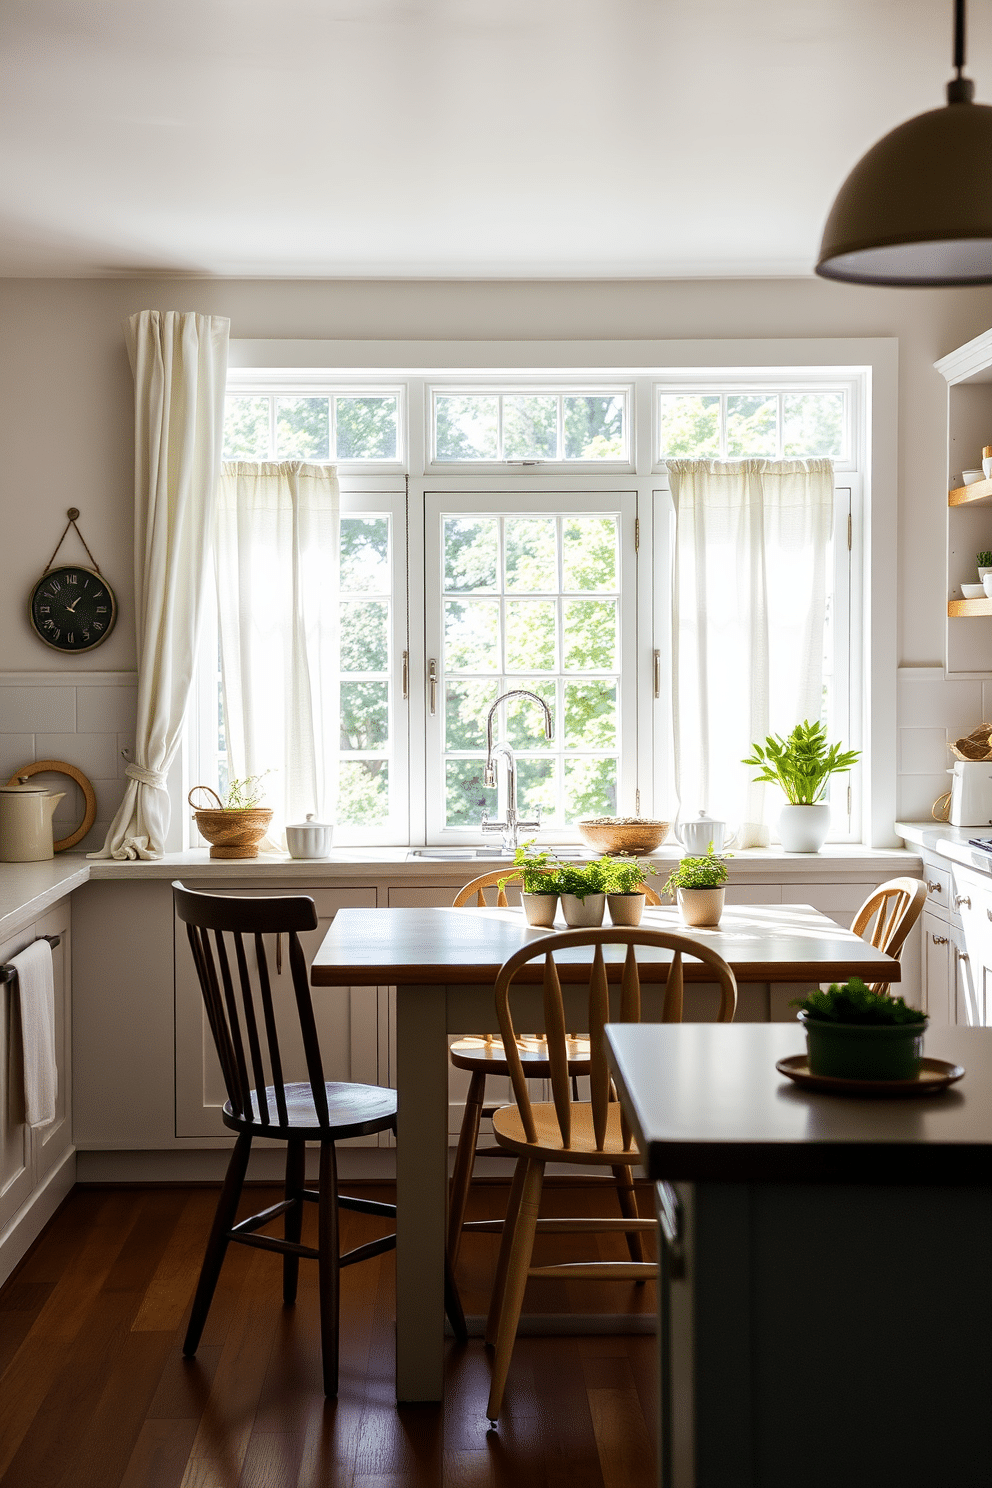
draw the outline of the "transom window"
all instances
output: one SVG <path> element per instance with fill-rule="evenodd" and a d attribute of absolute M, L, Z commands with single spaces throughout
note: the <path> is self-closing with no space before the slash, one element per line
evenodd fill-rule
<path fill-rule="evenodd" d="M 601 389 L 484 391 L 433 389 L 431 412 L 433 457 L 439 463 L 470 462 L 625 462 L 629 460 L 629 394 L 626 388 L 614 390 Z"/>
<path fill-rule="evenodd" d="M 675 457 L 716 459 L 761 458 L 807 458 L 826 457 L 842 463 L 851 459 L 851 423 L 849 390 L 845 387 L 800 387 L 756 387 L 731 390 L 701 387 L 697 390 L 658 388 L 656 406 L 656 457 L 660 460 Z"/>
<path fill-rule="evenodd" d="M 300 459 L 317 463 L 332 461 L 395 462 L 400 458 L 400 401 L 398 391 L 360 390 L 328 394 L 294 393 L 229 393 L 225 401 L 224 460 L 273 460 Z"/>

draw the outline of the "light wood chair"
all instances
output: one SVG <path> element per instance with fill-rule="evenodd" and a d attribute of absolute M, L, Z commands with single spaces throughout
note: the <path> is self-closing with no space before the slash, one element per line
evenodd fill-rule
<path fill-rule="evenodd" d="M 850 929 L 873 946 L 898 959 L 909 933 L 919 917 L 927 898 L 926 881 L 898 876 L 877 887 L 857 912 Z M 890 983 L 871 983 L 871 991 L 880 994 L 888 994 Z"/>
<path fill-rule="evenodd" d="M 395 1232 L 340 1255 L 338 1211 L 346 1209 L 395 1219 L 396 1205 L 342 1196 L 338 1193 L 335 1141 L 396 1128 L 396 1095 L 389 1088 L 325 1080 L 300 932 L 318 928 L 315 902 L 306 896 L 239 898 L 194 892 L 175 881 L 173 886 L 176 914 L 185 924 L 206 1011 L 228 1096 L 220 1118 L 237 1136 L 208 1241 L 183 1348 L 187 1358 L 196 1354 L 229 1241 L 275 1252 L 283 1256 L 283 1300 L 288 1305 L 296 1301 L 299 1258 L 317 1259 L 324 1395 L 338 1393 L 339 1269 L 395 1248 Z M 254 1137 L 287 1143 L 283 1201 L 234 1223 Z M 274 999 L 264 936 L 287 936 L 292 999 Z M 284 1078 L 283 1051 L 301 1038 L 308 1080 L 289 1083 Z M 450 1268 L 446 1269 L 445 1304 L 455 1334 L 463 1341 L 468 1337 Z M 301 1243 L 303 1206 L 308 1200 L 318 1205 L 318 1245 L 315 1249 Z M 305 1187 L 305 1149 L 308 1141 L 320 1144 L 318 1190 Z M 282 1218 L 282 1237 L 260 1233 L 267 1225 Z"/>
<path fill-rule="evenodd" d="M 447 1252 L 452 1268 L 457 1262 L 463 1231 L 473 1229 L 473 1224 L 464 1222 L 476 1157 L 506 1157 L 499 1147 L 479 1147 L 479 1135 L 482 1118 L 491 1117 L 498 1106 L 485 1104 L 487 1078 L 510 1075 L 499 1035 L 487 1034 L 480 1037 L 460 1039 L 450 1046 L 451 1063 L 471 1076 L 459 1133 L 449 1197 Z M 507 898 L 498 881 L 512 876 L 512 867 L 484 873 L 463 886 L 453 901 L 453 907 L 465 907 L 474 899 L 474 907 L 486 907 L 495 889 L 495 907 L 508 907 Z M 520 1035 L 517 1045 L 527 1078 L 544 1079 L 551 1077 L 544 1036 Z M 577 1099 L 577 1077 L 589 1075 L 589 1038 L 573 1033 L 567 1036 L 568 1069 Z M 618 1166 L 613 1174 L 622 1215 L 632 1218 L 637 1214 L 633 1181 L 629 1167 Z M 638 1235 L 628 1237 L 632 1260 L 643 1260 L 643 1250 Z M 659 896 L 645 884 L 646 901 L 650 905 L 660 904 Z"/>
<path fill-rule="evenodd" d="M 498 1148 L 517 1157 L 486 1330 L 486 1344 L 496 1346 L 487 1414 L 493 1425 L 498 1419 L 528 1277 L 641 1281 L 657 1275 L 656 1263 L 595 1261 L 534 1267 L 531 1263 L 535 1234 L 544 1231 L 562 1233 L 654 1230 L 654 1221 L 637 1218 L 565 1220 L 537 1218 L 545 1165 L 553 1161 L 632 1169 L 640 1160 L 619 1103 L 615 1100 L 606 1059 L 604 1027 L 607 1021 L 639 1022 L 642 1011 L 636 947 L 673 952 L 665 986 L 662 1021 L 681 1022 L 683 994 L 683 955 L 703 961 L 720 989 L 719 1021 L 731 1022 L 736 1008 L 736 982 L 730 966 L 710 947 L 678 933 L 616 927 L 566 932 L 522 948 L 502 965 L 495 987 L 496 1010 L 516 1103 L 498 1110 L 492 1120 Z M 511 991 L 518 973 L 537 958 L 543 958 L 543 998 L 553 1102 L 531 1103 L 510 1006 Z M 590 1102 L 574 1101 L 569 1076 L 562 989 L 556 955 L 584 945 L 596 947 L 591 964 L 561 963 L 561 973 L 568 981 L 588 980 L 588 1025 L 590 1032 Z M 605 945 L 626 945 L 626 957 L 612 969 L 620 974 L 619 1006 L 611 1016 Z"/>

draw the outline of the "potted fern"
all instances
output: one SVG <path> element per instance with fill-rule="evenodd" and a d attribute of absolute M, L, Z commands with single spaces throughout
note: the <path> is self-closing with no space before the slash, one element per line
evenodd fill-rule
<path fill-rule="evenodd" d="M 843 751 L 839 743 L 827 744 L 826 725 L 803 720 L 785 739 L 776 735 L 766 736 L 765 745 L 754 744 L 752 755 L 741 762 L 759 769 L 753 781 L 777 784 L 785 794 L 787 803 L 782 809 L 778 823 L 779 837 L 786 852 L 817 853 L 823 845 L 829 828 L 830 808 L 825 798 L 830 776 L 850 769 L 860 756 L 860 750 Z"/>
<path fill-rule="evenodd" d="M 566 923 L 571 928 L 593 928 L 602 925 L 606 903 L 607 871 L 604 865 L 604 859 L 599 859 L 583 867 L 571 864 L 562 864 L 554 874 Z"/>
<path fill-rule="evenodd" d="M 664 891 L 677 900 L 683 921 L 689 927 L 717 927 L 724 907 L 725 885 L 728 875 L 726 855 L 715 855 L 711 842 L 705 856 L 684 857 L 670 874 L 664 886 Z"/>
<path fill-rule="evenodd" d="M 535 850 L 533 839 L 516 848 L 514 856 L 514 872 L 498 880 L 498 887 L 504 892 L 508 882 L 519 882 L 522 886 L 521 897 L 527 924 L 548 928 L 553 926 L 558 903 L 559 891 L 557 879 L 558 862 L 548 850 Z"/>
<path fill-rule="evenodd" d="M 923 1034 L 929 1020 L 923 1012 L 907 1005 L 903 999 L 872 992 L 861 979 L 853 978 L 841 985 L 832 984 L 829 991 L 816 990 L 790 1004 L 801 1009 L 798 1015 L 806 1031 L 810 1073 L 837 1078 L 871 1080 L 904 1080 L 914 1078 L 919 1070 Z"/>
<path fill-rule="evenodd" d="M 645 903 L 644 882 L 646 876 L 658 872 L 653 866 L 638 861 L 607 856 L 599 860 L 605 876 L 607 904 L 612 924 L 623 926 L 636 926 L 640 924 Z"/>

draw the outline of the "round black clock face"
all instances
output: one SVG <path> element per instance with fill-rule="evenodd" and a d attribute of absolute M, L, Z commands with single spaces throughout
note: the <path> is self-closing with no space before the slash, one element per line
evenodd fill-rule
<path fill-rule="evenodd" d="M 94 570 L 78 565 L 61 565 L 49 570 L 36 584 L 30 600 L 30 616 L 32 624 L 40 639 L 61 652 L 76 653 L 90 650 L 105 640 L 113 628 L 117 613 L 116 598 L 110 585 Z"/>

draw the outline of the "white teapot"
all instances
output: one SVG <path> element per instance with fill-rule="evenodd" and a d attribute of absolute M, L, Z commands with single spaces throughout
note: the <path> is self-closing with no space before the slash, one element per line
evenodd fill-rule
<path fill-rule="evenodd" d="M 674 825 L 675 834 L 690 855 L 705 855 L 712 841 L 714 854 L 720 854 L 723 849 L 727 823 L 709 817 L 704 810 L 700 810 L 697 819 Z"/>
<path fill-rule="evenodd" d="M 53 834 L 52 821 L 55 809 L 65 792 L 55 793 L 42 784 L 32 782 L 28 776 L 22 776 L 16 784 L 0 786 L 0 861 L 7 862 L 41 861 L 53 858 Z"/>

